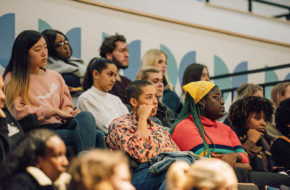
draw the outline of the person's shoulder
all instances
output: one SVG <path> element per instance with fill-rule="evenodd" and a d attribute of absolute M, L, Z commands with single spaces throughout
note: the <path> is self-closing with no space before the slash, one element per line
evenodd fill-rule
<path fill-rule="evenodd" d="M 47 75 L 52 76 L 54 76 L 58 78 L 61 77 L 62 78 L 61 74 L 59 74 L 59 73 L 55 71 L 50 69 L 46 69 L 46 71 L 45 71 Z"/>
<path fill-rule="evenodd" d="M 227 130 L 233 131 L 232 130 L 232 128 L 228 125 L 216 120 L 217 125 L 226 129 Z"/>
<path fill-rule="evenodd" d="M 120 75 L 122 82 L 131 83 L 132 81 L 128 78 L 124 76 Z"/>
<path fill-rule="evenodd" d="M 177 126 L 182 127 L 186 127 L 190 125 L 194 125 L 195 127 L 195 125 L 191 117 L 187 117 L 189 118 L 184 119 L 177 124 L 176 127 L 179 127 Z"/>
<path fill-rule="evenodd" d="M 130 124 L 132 122 L 132 118 L 131 114 L 125 114 L 121 116 L 114 119 L 111 123 L 112 124 L 121 124 L 119 125 L 127 123 L 129 122 Z"/>

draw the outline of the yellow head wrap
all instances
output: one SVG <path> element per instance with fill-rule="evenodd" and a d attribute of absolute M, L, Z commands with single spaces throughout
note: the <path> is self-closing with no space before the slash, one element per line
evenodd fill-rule
<path fill-rule="evenodd" d="M 187 84 L 183 86 L 183 90 L 185 91 L 185 98 L 188 92 L 195 101 L 195 105 L 196 104 L 207 94 L 217 85 L 215 85 L 207 81 L 199 81 L 197 82 L 192 82 Z"/>

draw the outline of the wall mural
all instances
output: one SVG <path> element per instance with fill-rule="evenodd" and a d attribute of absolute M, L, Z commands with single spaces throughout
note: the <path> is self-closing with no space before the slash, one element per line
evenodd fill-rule
<path fill-rule="evenodd" d="M 0 19 L 0 63 L 3 68 L 7 66 L 11 53 L 12 46 L 15 38 L 15 13 L 9 13 L 1 16 Z M 190 50 L 186 53 L 184 55 L 179 63 L 177 62 L 173 51 L 168 48 L 165 44 L 160 44 L 160 49 L 166 53 L 168 57 L 168 65 L 167 70 L 170 82 L 175 86 L 180 85 L 178 81 L 182 81 L 183 73 L 186 67 L 190 64 L 196 62 L 196 57 L 199 53 L 194 50 Z M 135 77 L 140 68 L 142 39 L 138 39 L 128 42 L 129 50 L 130 55 L 129 60 L 130 65 L 129 68 L 123 71 L 126 76 L 132 80 L 134 80 Z M 248 70 L 248 61 L 244 61 L 236 64 L 235 68 L 232 71 L 228 69 L 227 65 L 219 55 L 213 55 L 214 65 L 214 70 L 213 68 L 214 75 L 219 75 L 223 74 L 234 73 Z M 79 58 L 82 58 L 81 50 L 82 36 L 82 27 L 74 27 L 65 33 L 69 39 L 73 50 L 72 56 Z M 222 89 L 225 89 L 237 87 L 241 84 L 248 81 L 248 75 L 242 75 L 244 76 L 240 76 L 218 79 L 212 81 L 217 85 Z M 39 18 L 38 21 L 38 31 L 41 32 L 46 29 L 52 29 L 53 25 L 49 23 L 44 20 Z M 277 75 L 275 71 L 266 71 L 265 74 L 265 82 L 273 82 L 279 80 Z M 271 86 L 266 89 L 266 97 L 270 97 Z M 101 34 L 103 39 L 110 34 L 104 32 Z M 285 80 L 290 78 L 290 72 L 286 75 Z M 229 94 L 225 94 L 225 101 L 229 96 Z M 138 64 L 131 64 L 136 63 Z"/>

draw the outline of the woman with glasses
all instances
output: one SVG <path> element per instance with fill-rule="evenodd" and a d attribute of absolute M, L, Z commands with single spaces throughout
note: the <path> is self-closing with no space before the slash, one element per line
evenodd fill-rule
<path fill-rule="evenodd" d="M 7 107 L 16 120 L 21 120 L 27 116 L 32 115 L 29 127 L 25 130 L 30 130 L 34 128 L 46 128 L 54 131 L 62 138 L 67 145 L 75 146 L 77 152 L 85 151 L 95 147 L 104 147 L 104 136 L 102 132 L 96 129 L 93 115 L 91 113 L 74 109 L 68 88 L 60 74 L 54 71 L 45 68 L 47 60 L 47 47 L 46 42 L 41 33 L 31 30 L 27 30 L 22 32 L 17 36 L 13 45 L 12 54 L 8 65 L 5 70 L 4 75 L 6 102 Z"/>
<path fill-rule="evenodd" d="M 197 82 L 192 82 L 184 86 L 183 89 L 185 92 L 185 101 L 184 106 L 180 114 L 176 120 L 176 122 L 171 129 L 172 137 L 176 144 L 177 144 L 181 151 L 190 151 L 201 156 L 220 159 L 231 165 L 234 169 L 237 175 L 239 182 L 253 182 L 261 189 L 265 189 L 265 184 L 274 187 L 278 187 L 283 184 L 288 185 L 285 181 L 289 180 L 288 176 L 279 176 L 279 181 L 274 178 L 276 174 L 269 172 L 264 172 L 250 171 L 252 168 L 249 163 L 250 163 L 248 155 L 242 146 L 238 137 L 234 131 L 228 126 L 216 120 L 223 116 L 225 109 L 221 90 L 215 85 L 206 81 L 201 81 Z"/>
<path fill-rule="evenodd" d="M 69 88 L 71 93 L 77 91 L 81 87 L 81 83 L 85 72 L 85 68 L 84 63 L 81 59 L 76 59 L 78 58 L 71 57 L 72 53 L 72 49 L 69 42 L 68 38 L 61 32 L 56 30 L 49 29 L 42 32 L 42 34 L 45 38 L 47 43 L 48 55 L 47 63 L 46 67 L 57 72 L 61 74 Z"/>

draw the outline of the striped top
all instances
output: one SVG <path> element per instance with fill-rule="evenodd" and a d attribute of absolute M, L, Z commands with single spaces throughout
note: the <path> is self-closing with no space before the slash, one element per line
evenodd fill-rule
<path fill-rule="evenodd" d="M 234 131 L 228 126 L 224 124 L 217 121 L 213 121 L 205 117 L 201 116 L 202 123 L 206 132 L 210 139 L 205 135 L 206 140 L 210 148 L 211 152 L 218 153 L 239 153 L 242 158 L 241 163 L 249 163 L 249 159 L 238 138 Z M 204 156 L 204 148 L 203 141 L 195 124 L 194 123 L 192 116 L 191 116 L 177 124 L 173 132 L 172 137 L 175 142 L 179 147 L 181 151 L 190 151 L 201 156 Z M 210 138 L 212 141 L 211 143 Z"/>

